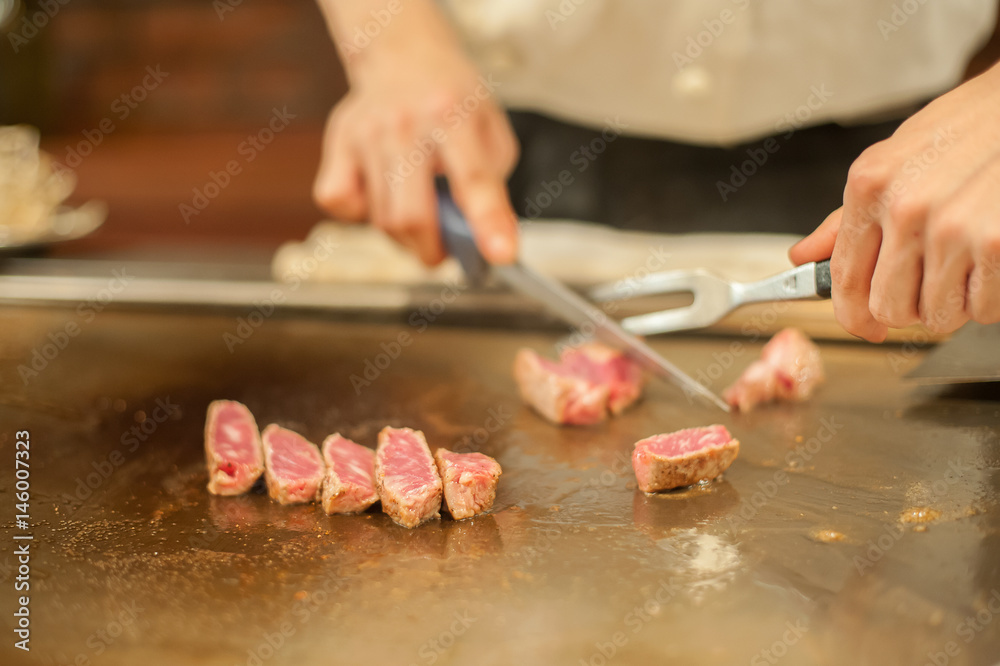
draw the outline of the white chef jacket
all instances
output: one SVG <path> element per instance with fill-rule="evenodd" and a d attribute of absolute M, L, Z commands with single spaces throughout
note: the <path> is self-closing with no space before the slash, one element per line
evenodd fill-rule
<path fill-rule="evenodd" d="M 725 145 L 830 121 L 850 123 L 899 110 L 956 86 L 970 57 L 992 32 L 998 4 L 996 0 L 442 0 L 475 58 L 496 87 L 497 94 L 510 108 L 539 111 L 586 126 L 624 128 L 625 133 L 713 145 Z"/>

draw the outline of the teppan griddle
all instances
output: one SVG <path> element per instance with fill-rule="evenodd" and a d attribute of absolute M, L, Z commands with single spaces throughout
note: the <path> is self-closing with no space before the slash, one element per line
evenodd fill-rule
<path fill-rule="evenodd" d="M 1000 407 L 995 396 L 966 396 L 905 384 L 900 378 L 923 354 L 912 349 L 854 344 L 823 345 L 829 380 L 813 401 L 730 416 L 688 401 L 669 385 L 650 384 L 644 401 L 621 417 L 594 428 L 555 428 L 521 405 L 510 375 L 511 359 L 520 345 L 549 350 L 558 335 L 514 330 L 362 323 L 309 317 L 260 316 L 241 329 L 236 315 L 105 310 L 85 322 L 74 309 L 8 307 L 0 310 L 0 494 L 3 504 L 2 615 L 6 630 L 0 658 L 4 664 L 477 664 L 993 664 L 1000 653 Z M 224 499 L 208 495 L 201 442 L 205 407 L 216 397 L 244 401 L 262 425 L 277 421 L 317 441 L 336 430 L 371 447 L 384 424 L 424 429 L 432 445 L 487 452 L 505 468 L 492 513 L 459 523 L 446 518 L 410 531 L 396 526 L 379 512 L 328 518 L 316 505 L 280 507 L 260 493 Z M 740 456 L 723 478 L 707 486 L 654 496 L 637 492 L 628 459 L 633 441 L 651 434 L 720 420 L 743 442 Z M 756 356 L 762 341 L 688 337 L 654 340 L 655 348 L 719 390 Z M 30 654 L 13 648 L 18 569 L 13 534 L 30 533 Z M 14 527 L 14 444 L 16 431 L 30 432 L 30 529 Z"/>

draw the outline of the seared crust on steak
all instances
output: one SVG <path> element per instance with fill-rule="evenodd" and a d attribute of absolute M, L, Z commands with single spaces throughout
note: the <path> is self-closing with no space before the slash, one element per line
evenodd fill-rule
<path fill-rule="evenodd" d="M 657 435 L 637 442 L 633 454 L 633 465 L 639 487 L 643 492 L 651 493 L 691 485 L 706 480 L 714 479 L 728 469 L 739 453 L 739 441 L 731 437 L 725 429 L 720 426 L 712 426 L 720 429 L 727 439 L 723 441 L 710 443 L 697 449 L 688 451 L 678 455 L 667 455 L 655 450 L 655 445 L 667 438 L 686 435 L 700 432 L 709 433 L 712 428 L 690 429 L 667 435 Z"/>
<path fill-rule="evenodd" d="M 269 497 L 282 504 L 304 503 L 318 500 L 325 471 L 325 465 L 318 448 L 299 434 L 271 423 L 262 433 L 265 459 L 265 476 Z"/>
<path fill-rule="evenodd" d="M 328 514 L 345 514 L 362 512 L 379 500 L 374 480 L 374 466 L 375 452 L 343 437 L 338 433 L 329 436 L 323 441 L 322 452 L 326 468 L 321 495 L 323 509 Z"/>
<path fill-rule="evenodd" d="M 498 461 L 481 453 L 460 454 L 439 447 L 434 456 L 443 485 L 444 504 L 453 518 L 459 520 L 470 517 L 489 510 L 494 502 L 497 484 L 502 471 Z"/>
<path fill-rule="evenodd" d="M 412 528 L 431 519 L 439 518 L 442 495 L 442 484 L 432 455 L 422 432 L 410 429 L 386 427 L 379 433 L 375 464 L 375 476 L 376 486 L 383 510 L 395 522 L 403 527 Z"/>

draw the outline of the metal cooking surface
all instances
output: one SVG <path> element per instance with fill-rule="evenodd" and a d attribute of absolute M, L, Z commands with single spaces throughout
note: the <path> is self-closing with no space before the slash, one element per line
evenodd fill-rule
<path fill-rule="evenodd" d="M 988 604 L 1000 595 L 999 481 L 1000 403 L 905 385 L 899 377 L 921 358 L 901 348 L 825 344 L 829 381 L 813 402 L 731 417 L 689 401 L 670 386 L 653 382 L 640 406 L 600 427 L 556 429 L 520 405 L 509 370 L 515 350 L 524 344 L 548 351 L 558 335 L 269 318 L 242 342 L 233 317 L 104 311 L 87 323 L 74 310 L 0 309 L 0 485 L 5 543 L 12 543 L 14 432 L 30 430 L 33 543 L 30 656 L 13 649 L 9 630 L 0 652 L 4 664 L 522 664 L 920 664 L 945 651 L 949 664 L 992 664 L 1000 652 L 1000 620 Z M 413 530 L 402 530 L 377 511 L 358 517 L 326 517 L 317 506 L 280 507 L 261 494 L 219 499 L 207 494 L 201 435 L 206 404 L 217 397 L 244 401 L 262 426 L 275 420 L 317 441 L 336 430 L 369 446 L 386 423 L 423 428 L 433 446 L 479 449 L 498 458 L 505 469 L 493 513 L 460 523 L 447 519 Z M 636 490 L 628 458 L 632 443 L 643 436 L 722 420 L 742 442 L 741 454 L 722 482 L 650 498 Z M 718 391 L 758 354 L 759 342 L 735 353 L 726 339 L 674 338 L 652 345 L 691 373 L 718 376 Z M 72 320 L 81 330 L 25 384 L 17 370 Z M 8 629 L 13 621 L 15 560 L 6 544 L 0 558 L 5 589 L 0 610 Z M 371 382 L 356 392 L 350 375 L 364 379 Z"/>

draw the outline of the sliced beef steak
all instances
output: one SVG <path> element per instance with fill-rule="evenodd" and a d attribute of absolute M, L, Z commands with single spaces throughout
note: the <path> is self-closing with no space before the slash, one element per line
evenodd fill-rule
<path fill-rule="evenodd" d="M 645 492 L 655 492 L 694 484 L 704 480 L 714 479 L 726 470 L 739 454 L 739 444 L 721 424 L 713 426 L 687 429 L 672 433 L 656 435 L 642 440 L 635 444 L 632 460 L 639 488 Z"/>
<path fill-rule="evenodd" d="M 338 433 L 325 438 L 322 447 L 322 452 L 327 471 L 323 482 L 322 493 L 322 507 L 327 514 L 363 512 L 379 499 L 375 486 L 375 452 L 343 437 Z"/>
<path fill-rule="evenodd" d="M 603 421 L 607 416 L 608 386 L 595 384 L 529 349 L 521 349 L 515 359 L 514 374 L 522 399 L 548 420 L 557 424 L 580 425 L 591 425 Z"/>
<path fill-rule="evenodd" d="M 428 520 L 440 517 L 442 485 L 435 462 L 422 432 L 406 428 L 385 427 L 379 434 L 375 463 L 376 486 L 383 509 L 396 523 L 408 528 L 412 528 Z"/>
<path fill-rule="evenodd" d="M 208 490 L 215 495 L 238 495 L 248 491 L 264 471 L 264 456 L 258 427 L 252 414 L 247 407 L 237 401 L 217 400 L 208 406 L 205 430 L 205 449 L 209 475 Z"/>
<path fill-rule="evenodd" d="M 621 352 L 601 344 L 589 343 L 574 349 L 566 349 L 561 356 L 562 365 L 579 376 L 584 377 L 596 384 L 601 384 L 608 387 L 607 407 L 611 414 L 618 415 L 636 401 L 641 395 L 644 379 L 643 371 L 637 364 Z"/>
<path fill-rule="evenodd" d="M 642 370 L 623 354 L 606 346 L 593 343 L 563 352 L 560 362 L 551 361 L 528 349 L 521 349 L 515 358 L 514 373 L 522 399 L 547 419 L 557 424 L 590 425 L 603 421 L 609 413 L 618 414 L 638 399 L 641 393 L 643 378 Z"/>
<path fill-rule="evenodd" d="M 265 476 L 270 497 L 282 504 L 304 503 L 319 499 L 320 488 L 325 474 L 325 466 L 319 450 L 315 445 L 293 431 L 271 424 L 263 431 L 262 438 L 265 460 Z"/>
<path fill-rule="evenodd" d="M 444 504 L 454 519 L 459 520 L 470 517 L 489 510 L 494 502 L 497 484 L 502 471 L 498 462 L 493 458 L 480 453 L 455 453 L 439 447 L 434 456 L 443 485 Z"/>
<path fill-rule="evenodd" d="M 746 413 L 760 404 L 775 401 L 788 401 L 799 402 L 808 399 L 825 378 L 824 369 L 819 349 L 800 329 L 786 328 L 775 335 L 763 348 L 760 359 L 749 366 L 735 383 L 724 391 L 723 397 L 732 407 Z"/>

